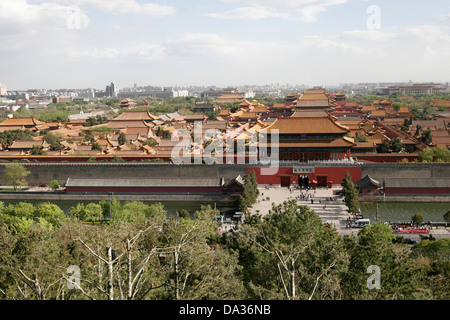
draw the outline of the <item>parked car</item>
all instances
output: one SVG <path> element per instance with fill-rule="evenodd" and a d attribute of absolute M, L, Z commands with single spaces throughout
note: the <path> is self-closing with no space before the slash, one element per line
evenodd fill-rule
<path fill-rule="evenodd" d="M 370 219 L 358 219 L 351 223 L 351 227 L 354 228 L 364 228 L 366 225 L 370 225 Z"/>
<path fill-rule="evenodd" d="M 48 187 L 48 185 L 46 184 L 41 184 L 40 187 Z"/>
<path fill-rule="evenodd" d="M 409 238 L 405 238 L 404 241 L 406 244 L 415 244 L 418 242 L 414 240 Z"/>

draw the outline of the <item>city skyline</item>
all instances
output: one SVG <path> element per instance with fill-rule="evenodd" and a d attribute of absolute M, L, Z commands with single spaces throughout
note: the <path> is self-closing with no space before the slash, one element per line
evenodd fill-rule
<path fill-rule="evenodd" d="M 159 86 L 214 86 L 223 87 L 249 84 L 262 85 L 273 83 L 305 84 L 311 86 L 337 86 L 344 83 L 379 82 L 448 82 L 449 67 L 445 62 L 450 53 L 450 7 L 446 1 L 436 0 L 430 2 L 410 1 L 314 0 L 303 1 L 239 0 L 189 1 L 189 5 L 180 0 L 153 1 L 47 0 L 41 1 L 5 0 L 0 3 L 0 40 L 3 44 L 0 49 L 0 82 L 11 89 L 44 88 L 102 88 L 112 80 L 121 88 L 151 84 Z"/>

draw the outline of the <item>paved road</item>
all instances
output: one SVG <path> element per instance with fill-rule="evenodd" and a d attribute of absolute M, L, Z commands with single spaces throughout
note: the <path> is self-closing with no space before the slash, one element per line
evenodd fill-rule
<path fill-rule="evenodd" d="M 296 199 L 299 205 L 306 205 L 315 211 L 325 223 L 329 223 L 336 228 L 341 235 L 348 235 L 352 234 L 356 236 L 360 229 L 352 228 L 347 228 L 346 221 L 350 216 L 345 205 L 340 197 L 336 196 L 336 192 L 341 190 L 341 187 L 334 187 L 330 189 L 326 188 L 320 188 L 308 191 L 295 189 L 291 192 L 288 188 L 259 188 L 260 194 L 257 202 L 252 209 L 253 213 L 258 212 L 263 215 L 268 213 L 272 206 L 272 203 L 278 205 L 289 199 Z M 434 229 L 429 232 L 436 238 L 439 239 L 443 237 L 450 237 L 450 229 Z M 417 234 L 408 234 L 403 237 L 419 241 L 421 237 Z M 309 197 L 306 199 L 301 198 L 301 194 Z M 310 202 L 312 197 L 313 203 Z"/>

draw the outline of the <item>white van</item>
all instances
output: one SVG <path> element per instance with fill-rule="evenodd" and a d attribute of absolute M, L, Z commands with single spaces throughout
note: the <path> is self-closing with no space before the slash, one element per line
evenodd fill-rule
<path fill-rule="evenodd" d="M 351 223 L 351 227 L 354 228 L 362 228 L 366 226 L 366 225 L 370 225 L 370 219 L 357 219 Z"/>

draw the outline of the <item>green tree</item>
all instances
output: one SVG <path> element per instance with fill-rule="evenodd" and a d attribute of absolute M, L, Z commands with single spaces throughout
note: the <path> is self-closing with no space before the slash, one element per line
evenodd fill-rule
<path fill-rule="evenodd" d="M 421 162 L 433 162 L 433 151 L 431 148 L 427 147 L 418 154 L 418 161 Z"/>
<path fill-rule="evenodd" d="M 407 133 L 408 132 L 409 132 L 410 125 L 411 125 L 410 121 L 406 118 L 405 117 L 404 122 L 401 128 L 402 131 Z"/>
<path fill-rule="evenodd" d="M 17 130 L 6 130 L 2 132 L 0 132 L 0 144 L 5 148 L 9 147 L 14 141 L 19 140 L 29 140 L 37 135 L 33 132 L 28 129 L 23 130 L 19 129 L 15 129 Z"/>
<path fill-rule="evenodd" d="M 449 162 L 450 160 L 450 150 L 444 147 L 437 147 L 432 149 L 428 147 L 423 150 L 419 152 L 418 159 L 420 162 Z"/>
<path fill-rule="evenodd" d="M 36 145 L 34 145 L 30 150 L 30 154 L 33 155 L 45 155 L 46 153 L 43 149 L 43 148 Z"/>
<path fill-rule="evenodd" d="M 127 201 L 117 210 L 113 210 L 112 216 L 113 222 L 124 221 L 128 222 L 132 222 L 140 218 L 152 217 L 154 220 L 160 221 L 165 218 L 166 212 L 163 205 L 159 203 L 148 205 L 140 201 Z"/>
<path fill-rule="evenodd" d="M 244 212 L 253 206 L 257 199 L 259 195 L 256 173 L 252 170 L 250 174 L 245 176 L 244 179 L 243 191 L 238 200 L 238 207 L 240 211 Z"/>
<path fill-rule="evenodd" d="M 32 219 L 34 217 L 34 213 L 35 209 L 33 205 L 33 204 L 26 202 L 18 202 L 20 203 L 12 204 L 12 203 L 7 206 L 3 209 L 3 213 L 9 215 L 19 217 L 23 217 Z"/>
<path fill-rule="evenodd" d="M 424 220 L 424 218 L 422 214 L 418 213 L 415 214 L 415 215 L 411 217 L 412 222 L 417 226 L 419 226 L 423 224 Z"/>
<path fill-rule="evenodd" d="M 57 150 L 61 150 L 64 148 L 61 144 L 60 141 L 60 137 L 56 135 L 49 131 L 44 136 L 44 140 L 50 145 L 49 149 L 53 151 Z"/>
<path fill-rule="evenodd" d="M 15 191 L 16 189 L 17 191 L 17 187 L 26 185 L 26 179 L 25 179 L 31 172 L 27 170 L 26 169 L 25 167 L 19 164 L 15 163 L 13 163 L 5 165 L 5 177 L 6 181 L 7 181 L 13 185 Z"/>
<path fill-rule="evenodd" d="M 114 156 L 111 161 L 114 162 L 126 162 L 123 158 L 118 156 Z"/>
<path fill-rule="evenodd" d="M 356 136 L 354 141 L 357 142 L 368 142 L 367 137 L 363 135 L 358 135 Z"/>
<path fill-rule="evenodd" d="M 419 266 L 408 258 L 406 254 L 401 253 L 397 256 L 396 251 L 401 252 L 399 248 L 395 247 L 392 242 L 395 237 L 392 233 L 390 226 L 382 223 L 375 223 L 377 224 L 367 226 L 359 231 L 357 240 L 348 238 L 347 237 L 346 244 L 347 251 L 351 254 L 349 267 L 347 273 L 343 274 L 342 281 L 344 289 L 344 299 L 412 299 L 422 286 L 423 274 Z M 372 288 L 368 286 L 369 275 L 368 270 L 370 266 L 379 269 L 379 288 Z"/>
<path fill-rule="evenodd" d="M 162 298 L 175 300 L 186 299 L 238 299 L 242 297 L 244 290 L 239 276 L 242 269 L 238 264 L 238 255 L 218 246 L 213 248 L 208 245 L 208 240 L 216 231 L 218 225 L 210 218 L 217 215 L 217 211 L 208 206 L 204 206 L 194 214 L 195 220 L 187 219 L 176 216 L 171 216 L 162 223 L 160 240 L 167 253 L 161 260 L 161 274 L 165 289 Z"/>
<path fill-rule="evenodd" d="M 95 139 L 93 133 L 90 131 L 88 131 L 85 135 L 83 141 L 85 142 L 94 143 Z"/>
<path fill-rule="evenodd" d="M 75 206 L 70 208 L 69 211 L 69 215 L 74 218 L 76 218 L 82 221 L 95 223 L 100 222 L 103 218 L 102 208 L 101 208 L 100 204 L 94 203 L 83 204 L 85 203 L 79 203 Z"/>
<path fill-rule="evenodd" d="M 31 203 L 20 202 L 16 204 L 10 204 L 7 206 L 5 208 L 2 202 L 2 213 L 0 213 L 1 220 L 8 228 L 10 230 L 15 233 L 23 233 L 34 224 L 34 212 L 35 208 Z"/>
<path fill-rule="evenodd" d="M 351 177 L 348 171 L 347 171 L 342 183 L 341 182 L 342 188 L 342 195 L 344 198 L 344 200 L 349 212 L 358 212 L 360 208 L 359 196 L 359 192 L 358 191 L 355 187 Z"/>
<path fill-rule="evenodd" d="M 432 139 L 431 130 L 424 130 L 419 138 L 420 141 L 426 144 L 427 144 L 431 143 Z"/>
<path fill-rule="evenodd" d="M 104 200 L 100 201 L 100 205 L 102 210 L 103 216 L 108 217 L 112 219 L 116 216 L 119 216 L 122 208 L 122 205 L 120 201 L 115 198 L 111 198 L 110 200 Z"/>
<path fill-rule="evenodd" d="M 419 136 L 420 132 L 420 130 L 423 128 L 419 125 L 416 125 L 416 130 L 414 134 L 415 137 Z"/>
<path fill-rule="evenodd" d="M 389 147 L 392 152 L 397 153 L 401 151 L 403 147 L 401 140 L 397 137 L 391 140 L 389 144 Z"/>
<path fill-rule="evenodd" d="M 218 116 L 219 112 L 218 110 L 212 111 L 214 110 L 208 110 L 205 112 L 205 116 L 206 115 L 208 120 L 216 120 L 217 116 Z"/>
<path fill-rule="evenodd" d="M 102 149 L 99 143 L 98 142 L 94 142 L 92 145 L 91 150 L 100 150 L 98 151 L 102 150 Z"/>
<path fill-rule="evenodd" d="M 51 226 L 55 227 L 59 227 L 64 221 L 65 219 L 65 215 L 63 211 L 55 204 L 53 204 L 49 202 L 45 203 L 42 203 L 37 206 L 35 211 L 35 215 L 39 218 L 41 218 L 48 222 Z M 42 225 L 42 220 L 41 223 Z"/>
<path fill-rule="evenodd" d="M 55 180 L 50 181 L 49 186 L 52 190 L 56 190 L 60 188 L 60 184 L 58 180 L 55 179 Z"/>
<path fill-rule="evenodd" d="M 352 184 L 353 184 L 351 175 L 350 175 L 348 171 L 347 170 L 344 178 L 341 184 L 342 188 L 342 196 L 345 197 L 350 189 Z"/>
<path fill-rule="evenodd" d="M 295 200 L 291 200 L 278 205 L 273 205 L 269 213 L 262 218 L 255 216 L 250 216 L 243 225 L 234 242 L 231 246 L 240 252 L 240 263 L 243 267 L 244 275 L 244 280 L 250 299 L 329 299 L 340 295 L 340 274 L 346 271 L 347 257 L 343 249 L 342 239 L 336 234 L 336 230 L 332 228 L 326 228 L 317 214 L 306 206 L 298 206 Z"/>
<path fill-rule="evenodd" d="M 64 245 L 63 236 L 68 236 L 61 233 L 59 229 L 52 229 L 44 228 L 39 224 L 31 224 L 24 232 L 16 233 L 10 230 L 4 228 L 0 228 L 0 232 L 2 240 L 0 259 L 0 294 L 4 299 L 11 300 L 54 300 L 63 298 L 62 294 L 66 285 L 66 280 L 65 278 L 67 267 L 70 263 L 70 256 Z"/>
<path fill-rule="evenodd" d="M 447 300 L 450 298 L 450 294 L 448 288 L 450 264 L 450 239 L 444 238 L 437 241 L 428 240 L 424 240 L 413 246 L 411 256 L 413 258 L 417 265 L 421 266 L 425 273 L 421 289 L 427 299 L 440 300 Z"/>
<path fill-rule="evenodd" d="M 2 217 L 4 222 L 16 232 L 24 232 L 36 222 L 45 228 L 50 228 L 59 227 L 65 220 L 65 214 L 57 205 L 49 203 L 41 203 L 35 207 L 33 204 L 25 202 L 21 202 L 14 204 L 10 204 L 6 207 L 4 207 Z"/>
<path fill-rule="evenodd" d="M 439 162 L 449 162 L 450 160 L 450 150 L 444 147 L 437 147 L 433 149 L 433 157 L 434 161 Z"/>
<path fill-rule="evenodd" d="M 107 117 L 106 116 L 98 115 L 97 116 L 93 116 L 88 118 L 85 123 L 84 126 L 88 127 L 97 125 L 105 123 L 107 121 Z"/>
<path fill-rule="evenodd" d="M 146 139 L 143 143 L 143 145 L 154 146 L 158 145 L 158 142 L 153 138 L 150 138 Z"/>
<path fill-rule="evenodd" d="M 449 222 L 450 222 L 450 209 L 444 214 L 443 219 L 444 217 L 444 221 Z"/>
<path fill-rule="evenodd" d="M 388 153 L 390 151 L 390 147 L 388 142 L 384 141 L 384 142 L 381 143 L 383 144 L 378 145 L 376 149 L 377 153 Z"/>
<path fill-rule="evenodd" d="M 184 209 L 180 209 L 182 210 L 176 212 L 177 216 L 181 219 L 188 219 L 190 218 L 190 214 L 188 210 Z"/>
<path fill-rule="evenodd" d="M 121 132 L 118 137 L 118 144 L 120 145 L 124 145 L 126 142 L 126 137 L 125 133 Z"/>

